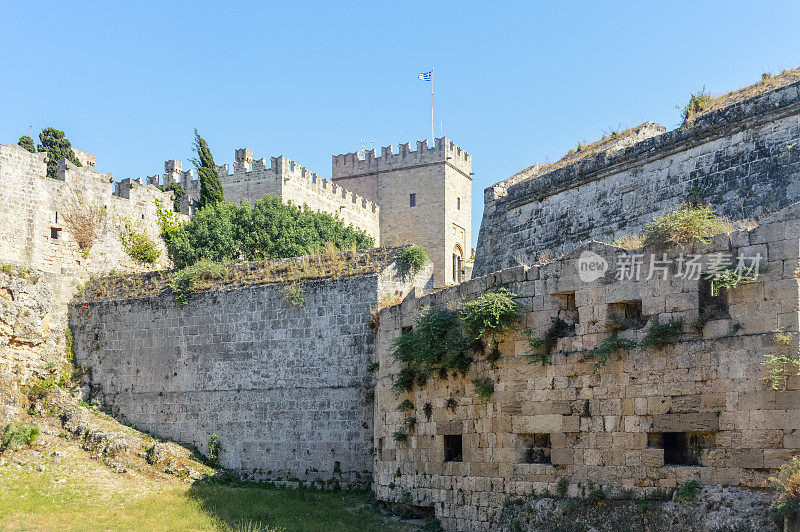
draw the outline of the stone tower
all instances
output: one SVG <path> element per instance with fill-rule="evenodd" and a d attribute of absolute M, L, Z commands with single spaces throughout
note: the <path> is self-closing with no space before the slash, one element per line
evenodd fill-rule
<path fill-rule="evenodd" d="M 336 184 L 381 206 L 380 213 L 380 240 L 382 245 L 419 244 L 427 249 L 434 264 L 434 285 L 438 287 L 463 281 L 465 262 L 470 257 L 471 231 L 471 156 L 449 139 L 443 137 L 435 140 L 435 147 L 430 148 L 427 141 L 417 141 L 417 150 L 411 150 L 408 143 L 399 145 L 399 153 L 394 154 L 392 146 L 382 148 L 381 155 L 377 157 L 374 149 L 366 151 L 363 157 L 356 153 L 334 155 L 332 162 L 332 178 Z"/>

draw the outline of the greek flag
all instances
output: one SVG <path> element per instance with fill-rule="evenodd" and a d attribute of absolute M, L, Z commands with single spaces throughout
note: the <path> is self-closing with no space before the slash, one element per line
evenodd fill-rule
<path fill-rule="evenodd" d="M 418 79 L 423 81 L 430 82 L 432 78 L 432 71 L 427 71 L 429 72 L 421 73 L 418 75 Z"/>

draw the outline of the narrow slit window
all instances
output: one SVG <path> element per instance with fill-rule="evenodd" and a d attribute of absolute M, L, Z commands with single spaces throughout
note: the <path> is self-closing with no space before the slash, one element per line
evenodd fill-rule
<path fill-rule="evenodd" d="M 411 193 L 409 196 L 410 207 L 415 207 L 416 205 L 416 195 L 415 193 Z"/>

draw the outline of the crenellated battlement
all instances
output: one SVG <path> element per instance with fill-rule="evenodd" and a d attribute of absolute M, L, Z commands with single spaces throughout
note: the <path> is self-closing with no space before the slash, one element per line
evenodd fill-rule
<path fill-rule="evenodd" d="M 427 140 L 417 142 L 416 150 L 412 150 L 409 143 L 399 144 L 398 153 L 394 153 L 394 147 L 390 145 L 381 148 L 381 156 L 376 156 L 376 149 L 366 150 L 363 156 L 359 153 L 349 153 L 332 156 L 332 173 L 333 179 L 350 177 L 382 171 L 389 171 L 423 165 L 438 163 L 446 163 L 468 176 L 471 174 L 471 156 L 451 140 L 445 137 L 435 139 L 435 147 L 429 147 Z"/>
<path fill-rule="evenodd" d="M 285 196 L 286 200 L 301 204 L 296 194 L 285 192 L 287 186 L 299 187 L 324 201 L 336 203 L 340 212 L 342 208 L 354 210 L 360 215 L 368 217 L 377 221 L 379 216 L 379 207 L 371 201 L 351 192 L 301 165 L 283 156 L 270 157 L 268 165 L 266 158 L 254 159 L 251 150 L 244 148 L 235 150 L 235 160 L 232 173 L 230 164 L 217 165 L 217 171 L 228 201 L 237 202 L 243 199 L 261 199 L 257 198 L 237 197 L 241 194 L 229 194 L 229 190 L 239 189 L 243 187 L 247 190 L 259 191 L 264 190 L 271 194 Z M 180 161 L 170 160 L 165 162 L 164 184 L 171 182 L 180 182 L 190 195 L 199 195 L 199 181 L 192 171 L 184 172 Z M 145 178 L 145 184 L 157 176 Z M 305 201 L 313 208 L 311 201 Z"/>

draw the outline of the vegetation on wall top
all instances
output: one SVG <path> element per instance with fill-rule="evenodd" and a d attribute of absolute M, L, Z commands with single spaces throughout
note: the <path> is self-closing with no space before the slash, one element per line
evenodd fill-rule
<path fill-rule="evenodd" d="M 413 275 L 424 267 L 430 261 L 428 252 L 423 246 L 413 245 L 404 248 L 400 251 L 399 264 L 403 275 Z"/>
<path fill-rule="evenodd" d="M 245 260 L 249 261 L 291 257 L 323 252 L 327 243 L 331 243 L 339 249 L 354 247 L 358 249 L 371 248 L 375 241 L 363 231 L 345 225 L 342 221 L 327 214 L 283 204 L 280 197 L 267 196 L 251 206 L 246 202 L 238 206 L 219 203 L 205 207 L 195 214 L 190 222 L 183 224 L 177 223 L 174 217 L 161 210 L 159 218 L 169 257 L 178 268 L 184 268 L 204 258 L 218 262 Z"/>
<path fill-rule="evenodd" d="M 708 242 L 715 234 L 731 232 L 734 228 L 730 221 L 717 215 L 712 207 L 684 204 L 673 210 L 656 217 L 645 227 L 643 245 L 661 247 L 676 244 L 690 243 L 695 241 Z"/>

